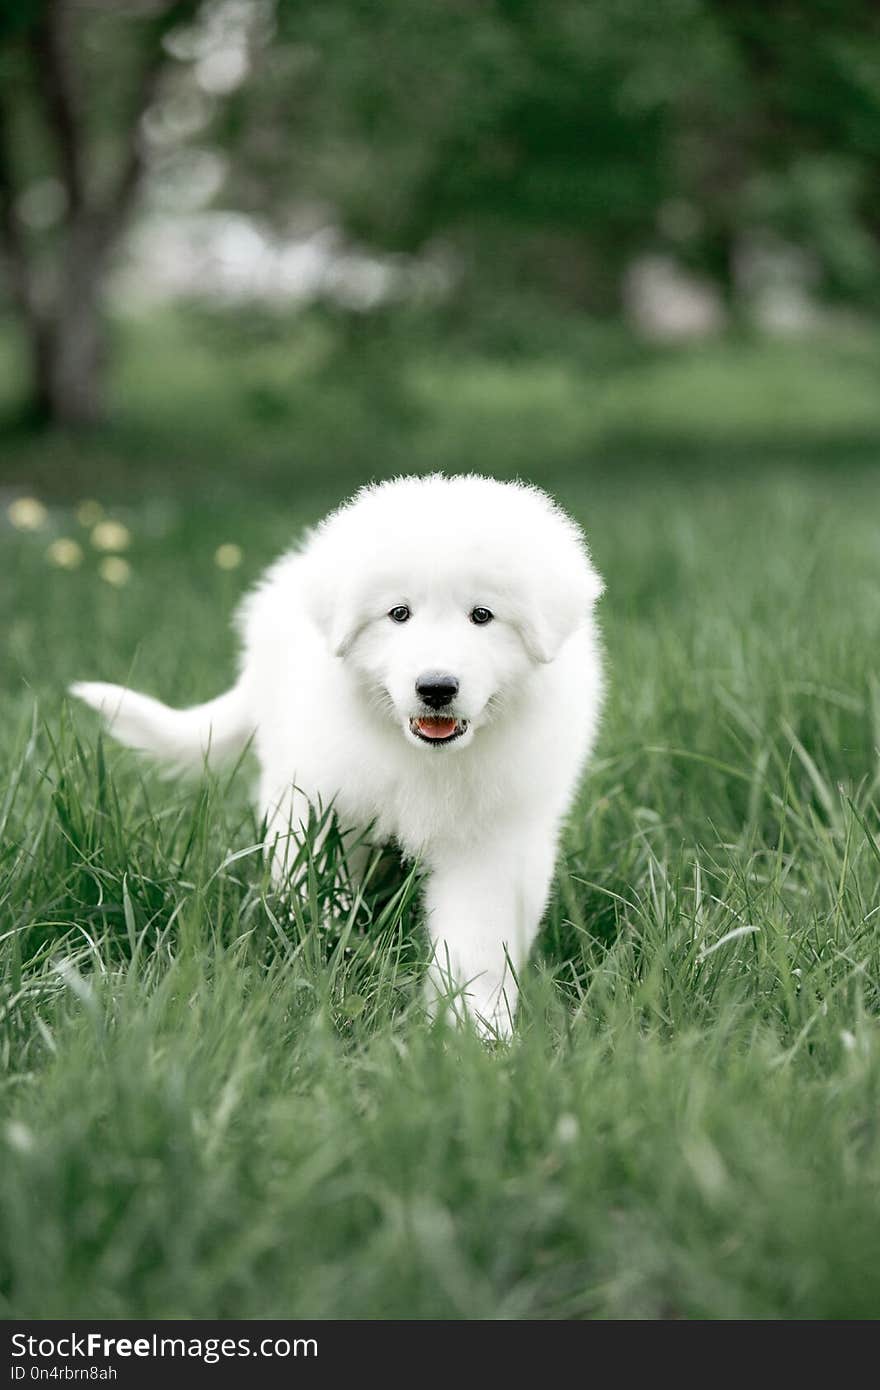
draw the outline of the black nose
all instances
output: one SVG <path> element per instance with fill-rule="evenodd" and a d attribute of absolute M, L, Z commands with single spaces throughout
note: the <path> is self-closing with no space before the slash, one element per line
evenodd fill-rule
<path fill-rule="evenodd" d="M 421 674 L 417 679 L 415 685 L 416 692 L 420 699 L 432 709 L 439 709 L 451 703 L 459 689 L 459 680 L 451 675 L 434 671 L 429 671 Z"/>

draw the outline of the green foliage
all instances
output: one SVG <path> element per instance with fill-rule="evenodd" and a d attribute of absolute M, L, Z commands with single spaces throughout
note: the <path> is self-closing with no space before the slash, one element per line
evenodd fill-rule
<path fill-rule="evenodd" d="M 872 1317 L 877 1310 L 880 1172 L 880 997 L 878 812 L 880 700 L 876 654 L 876 340 L 656 354 L 572 324 L 534 324 L 535 350 L 513 316 L 449 345 L 390 324 L 356 371 L 325 321 L 310 324 L 293 370 L 286 344 L 256 331 L 205 351 L 207 325 L 146 324 L 121 354 L 119 426 L 88 444 L 22 439 L 3 451 L 6 479 L 43 467 L 46 528 L 2 534 L 0 748 L 7 776 L 0 802 L 0 1044 L 4 1065 L 0 1210 L 0 1305 L 8 1316 L 398 1317 Z M 539 952 L 526 976 L 519 1036 L 495 1051 L 423 1018 L 417 884 L 395 861 L 378 863 L 363 896 L 336 894 L 337 835 L 311 859 L 307 900 L 295 910 L 267 882 L 248 796 L 250 768 L 192 784 L 169 782 L 99 739 L 94 721 L 64 709 L 62 689 L 75 676 L 128 680 L 180 703 L 215 694 L 234 669 L 228 616 L 241 590 L 295 531 L 366 475 L 405 466 L 520 471 L 549 487 L 583 519 L 608 586 L 602 615 L 612 680 L 599 751 L 569 825 Z M 132 530 L 127 586 L 105 584 L 72 504 L 95 492 Z M 59 535 L 76 536 L 88 552 L 78 570 L 52 568 L 45 547 Z M 212 555 L 225 540 L 244 545 L 243 570 L 219 571 Z M 244 408 L 255 382 L 276 393 L 281 415 Z M 402 370 L 403 408 L 382 373 L 389 360 Z"/>
<path fill-rule="evenodd" d="M 430 251 L 454 272 L 460 311 L 493 292 L 537 294 L 600 316 L 621 310 L 626 271 L 641 254 L 658 253 L 713 279 L 737 317 L 762 258 L 783 267 L 814 295 L 875 311 L 880 305 L 880 13 L 873 1 L 641 0 L 392 0 L 382 5 L 356 0 L 258 0 L 234 6 L 187 0 L 140 6 L 33 2 L 0 14 L 0 227 L 11 295 L 30 336 L 32 417 L 81 424 L 101 418 L 104 352 L 101 317 L 108 275 L 141 188 L 172 211 L 186 192 L 193 159 L 223 175 L 217 205 L 266 218 L 286 237 L 293 226 L 337 224 L 350 239 L 393 253 Z M 219 57 L 221 73 L 206 83 L 205 63 Z"/>
<path fill-rule="evenodd" d="M 0 0 L 0 40 L 18 37 L 36 23 L 45 7 L 45 0 Z"/>
<path fill-rule="evenodd" d="M 616 307 L 621 271 L 636 251 L 665 248 L 731 286 L 738 243 L 755 234 L 779 236 L 815 256 L 829 291 L 876 300 L 879 266 L 876 236 L 880 117 L 880 28 L 876 8 L 865 0 L 766 6 L 750 0 L 666 0 L 652 5 L 640 0 L 497 0 L 479 6 L 415 0 L 376 7 L 355 0 L 331 6 L 278 2 L 278 31 L 259 88 L 242 90 L 230 124 L 247 152 L 243 184 L 259 203 L 261 186 L 286 207 L 291 173 L 297 190 L 326 198 L 355 236 L 396 248 L 414 250 L 433 239 L 443 238 L 481 275 L 533 283 L 595 308 Z"/>

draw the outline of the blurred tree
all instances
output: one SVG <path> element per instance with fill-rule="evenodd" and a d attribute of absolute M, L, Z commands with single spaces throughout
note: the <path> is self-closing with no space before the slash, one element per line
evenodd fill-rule
<path fill-rule="evenodd" d="M 723 61 L 714 70 L 723 80 L 708 84 L 694 83 L 676 114 L 668 167 L 668 194 L 656 224 L 660 239 L 687 263 L 709 273 L 731 301 L 748 285 L 751 254 L 759 251 L 795 262 L 828 294 L 876 308 L 880 300 L 880 7 L 872 0 L 781 0 L 770 6 L 758 0 L 705 0 L 704 11 Z"/>
<path fill-rule="evenodd" d="M 870 0 L 461 0 L 0 0 L 0 230 L 15 301 L 32 343 L 35 415 L 72 422 L 97 418 L 101 410 L 104 278 L 148 169 L 143 129 L 160 130 L 166 159 L 176 139 L 211 146 L 226 173 L 217 196 L 224 205 L 271 220 L 286 234 L 308 204 L 367 246 L 413 253 L 440 242 L 458 264 L 467 301 L 476 284 L 536 288 L 593 313 L 618 310 L 625 270 L 640 253 L 663 251 L 714 279 L 734 307 L 761 246 L 797 255 L 826 290 L 862 304 L 880 304 L 880 5 Z M 183 100 L 203 113 L 193 129 L 162 115 Z"/>
<path fill-rule="evenodd" d="M 155 94 L 166 57 L 163 41 L 168 31 L 196 9 L 191 0 L 57 0 L 2 0 L 0 7 L 0 236 L 10 272 L 13 300 L 31 344 L 33 390 L 30 410 L 35 419 L 71 424 L 94 422 L 102 413 L 105 352 L 102 297 L 107 267 L 131 214 L 146 167 L 139 123 Z"/>
<path fill-rule="evenodd" d="M 247 206 L 286 214 L 291 190 L 325 200 L 352 235 L 374 245 L 411 252 L 441 238 L 481 276 L 537 283 L 593 310 L 618 308 L 622 272 L 637 252 L 664 249 L 713 276 L 733 300 L 743 245 L 769 234 L 813 256 L 831 291 L 877 301 L 880 282 L 880 5 L 867 0 L 588 0 L 334 0 L 275 0 L 276 33 L 258 82 L 240 90 L 224 113 L 223 140 L 241 156 L 233 163 L 233 197 Z"/>
<path fill-rule="evenodd" d="M 590 308 L 615 307 L 620 269 L 651 233 L 660 206 L 669 195 L 677 114 L 697 91 L 717 92 L 725 80 L 725 54 L 703 0 L 432 0 L 345 0 L 329 5 L 310 0 L 277 0 L 277 38 L 257 94 L 243 90 L 225 111 L 226 135 L 244 156 L 235 162 L 238 196 L 258 207 L 266 192 L 312 192 L 338 211 L 348 233 L 371 244 L 412 253 L 434 239 L 446 240 L 464 261 L 489 274 L 531 278 Z M 687 64 L 680 60 L 684 35 L 690 51 Z"/>

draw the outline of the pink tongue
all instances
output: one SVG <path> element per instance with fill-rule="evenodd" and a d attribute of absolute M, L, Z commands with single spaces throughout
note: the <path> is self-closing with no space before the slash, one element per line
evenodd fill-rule
<path fill-rule="evenodd" d="M 424 736 L 431 739 L 441 739 L 449 737 L 456 731 L 456 721 L 450 718 L 434 717 L 426 717 L 418 719 L 417 724 L 420 733 Z"/>

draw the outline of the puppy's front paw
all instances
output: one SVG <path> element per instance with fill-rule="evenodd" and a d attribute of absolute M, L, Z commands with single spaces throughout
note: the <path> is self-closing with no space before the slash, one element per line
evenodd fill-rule
<path fill-rule="evenodd" d="M 505 986 L 482 999 L 479 993 L 467 997 L 468 1011 L 480 1036 L 487 1042 L 507 1041 L 512 1037 L 514 1030 L 514 1011 L 516 1007 L 516 993 L 514 988 Z"/>
<path fill-rule="evenodd" d="M 489 1042 L 508 1041 L 513 1034 L 517 995 L 516 985 L 508 973 L 501 984 L 476 980 L 465 988 L 450 982 L 445 978 L 441 981 L 434 976 L 430 977 L 426 986 L 426 1005 L 431 1019 L 445 1015 L 461 1024 L 474 1027 L 480 1037 Z"/>

